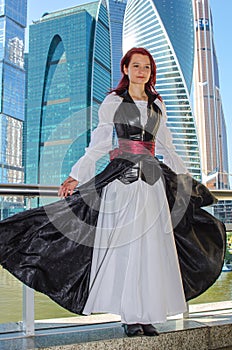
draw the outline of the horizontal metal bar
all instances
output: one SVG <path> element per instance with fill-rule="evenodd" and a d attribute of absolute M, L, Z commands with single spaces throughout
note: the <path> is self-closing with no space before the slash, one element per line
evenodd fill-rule
<path fill-rule="evenodd" d="M 58 194 L 59 186 L 51 186 L 36 184 L 35 185 L 29 184 L 15 184 L 11 183 L 13 184 L 0 184 L 0 195 L 9 195 L 34 196 L 58 196 Z M 232 190 L 211 190 L 211 193 L 219 200 L 232 200 Z"/>
<path fill-rule="evenodd" d="M 25 184 L 0 184 L 0 195 L 4 195 L 7 196 L 7 195 L 31 197 L 41 196 L 50 197 L 54 197 L 58 196 L 58 191 L 59 187 L 57 186 L 50 186 L 35 184 L 37 185 Z"/>
<path fill-rule="evenodd" d="M 232 190 L 211 190 L 211 193 L 219 200 L 232 200 Z"/>

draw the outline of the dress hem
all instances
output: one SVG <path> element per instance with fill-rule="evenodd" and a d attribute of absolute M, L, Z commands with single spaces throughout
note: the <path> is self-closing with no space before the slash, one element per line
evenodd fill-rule
<path fill-rule="evenodd" d="M 166 322 L 168 317 L 176 316 L 184 313 L 188 310 L 187 309 L 186 307 L 185 310 L 172 312 L 167 314 L 165 319 L 161 320 L 151 321 L 152 320 L 142 321 L 136 320 L 128 322 L 126 322 L 123 320 L 121 320 L 122 323 L 131 324 L 137 324 L 135 323 L 144 324 L 162 324 Z M 99 311 L 100 310 L 96 311 L 92 311 L 91 313 L 82 313 L 83 316 L 89 316 L 93 314 L 99 313 L 108 314 L 113 314 L 119 316 L 120 316 L 120 314 L 116 312 L 111 311 L 113 312 Z"/>

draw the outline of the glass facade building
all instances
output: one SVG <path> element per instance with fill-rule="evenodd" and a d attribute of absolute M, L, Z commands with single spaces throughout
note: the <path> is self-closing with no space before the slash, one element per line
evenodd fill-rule
<path fill-rule="evenodd" d="M 192 0 L 150 0 L 138 1 L 128 0 L 125 13 L 123 35 L 123 52 L 134 46 L 141 46 L 147 48 L 151 53 L 156 61 L 157 69 L 157 82 L 156 86 L 157 90 L 161 95 L 166 105 L 168 120 L 168 125 L 172 133 L 173 142 L 179 155 L 181 156 L 191 174 L 200 181 L 201 175 L 199 149 L 195 122 L 190 103 L 190 96 L 193 72 L 194 54 L 194 26 Z"/>
<path fill-rule="evenodd" d="M 24 58 L 24 39 L 27 16 L 27 0 L 0 0 L 0 76 L 1 80 L 0 87 L 0 161 L 0 179 L 1 183 L 23 183 L 24 173 L 22 165 L 22 131 L 24 116 L 25 81 Z M 5 198 L 1 203 L 1 212 L 3 217 L 8 215 L 13 207 L 22 206 L 21 198 Z"/>
<path fill-rule="evenodd" d="M 111 43 L 112 65 L 112 88 L 116 87 L 121 77 L 120 66 L 120 62 L 123 54 L 122 49 L 123 24 L 127 0 L 108 0 L 108 4 L 110 21 L 110 29 Z"/>
<path fill-rule="evenodd" d="M 196 121 L 198 129 L 202 164 L 202 177 L 204 182 L 212 189 L 218 189 L 229 188 L 228 165 L 227 133 L 220 92 L 219 76 L 218 71 L 218 65 L 213 34 L 213 24 L 209 1 L 207 0 L 194 1 L 195 29 L 196 40 L 194 80 L 194 96 Z"/>
<path fill-rule="evenodd" d="M 72 165 L 83 155 L 85 148 L 89 144 L 90 132 L 97 124 L 97 109 L 111 86 L 111 62 L 109 21 L 107 3 L 103 0 L 43 15 L 40 19 L 30 26 L 29 35 L 28 80 L 26 140 L 26 182 L 55 185 L 59 185 L 69 173 Z"/>

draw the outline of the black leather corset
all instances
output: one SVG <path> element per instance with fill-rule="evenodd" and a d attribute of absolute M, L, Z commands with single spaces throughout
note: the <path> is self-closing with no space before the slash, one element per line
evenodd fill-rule
<path fill-rule="evenodd" d="M 154 141 L 160 123 L 160 119 L 162 115 L 161 111 L 157 105 L 154 102 L 156 95 L 150 95 L 148 101 L 148 105 L 147 109 L 148 117 L 146 125 L 144 127 L 141 125 L 141 121 L 140 112 L 133 100 L 130 96 L 128 92 L 126 92 L 120 96 L 123 98 L 122 103 L 121 103 L 115 113 L 114 118 L 114 122 L 117 135 L 118 138 L 124 138 L 132 140 L 150 141 Z"/>
<path fill-rule="evenodd" d="M 153 102 L 157 95 L 148 95 L 148 117 L 146 125 L 143 127 L 141 124 L 141 118 L 139 110 L 127 91 L 121 95 L 123 99 L 115 113 L 114 118 L 114 123 L 117 136 L 118 139 L 126 139 L 136 141 L 154 141 L 160 122 L 162 115 L 160 108 Z M 132 164 L 131 168 L 124 173 L 120 178 L 121 181 L 125 183 L 130 183 L 136 181 L 140 177 L 147 182 L 148 178 L 154 170 L 149 170 L 152 160 L 155 160 L 151 156 L 143 155 L 138 155 L 124 151 L 120 156 L 120 158 L 130 160 Z"/>

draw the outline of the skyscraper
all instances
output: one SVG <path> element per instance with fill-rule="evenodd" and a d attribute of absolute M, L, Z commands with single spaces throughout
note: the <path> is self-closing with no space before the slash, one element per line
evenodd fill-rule
<path fill-rule="evenodd" d="M 220 189 L 229 187 L 228 172 L 228 156 L 226 128 L 220 93 L 218 66 L 213 35 L 213 24 L 209 1 L 207 0 L 193 0 L 194 7 L 196 40 L 196 53 L 194 77 L 194 90 L 195 112 L 196 121 L 199 137 L 201 161 L 202 163 L 202 179 L 211 189 Z"/>
<path fill-rule="evenodd" d="M 117 85 L 121 77 L 120 66 L 120 61 L 123 55 L 122 50 L 123 28 L 123 23 L 127 0 L 108 0 L 109 15 L 110 21 L 110 31 L 111 45 L 112 67 L 112 86 L 114 89 Z"/>
<path fill-rule="evenodd" d="M 97 125 L 97 110 L 106 93 L 111 88 L 111 61 L 109 25 L 107 3 L 103 0 L 51 13 L 46 13 L 30 27 L 29 42 L 28 69 L 27 127 L 26 183 L 38 183 L 58 185 L 68 174 L 72 166 L 79 157 L 83 155 L 85 148 L 88 144 L 91 130 Z"/>
<path fill-rule="evenodd" d="M 24 103 L 25 81 L 24 58 L 24 39 L 27 16 L 27 0 L 0 0 L 0 74 L 1 78 L 0 87 L 0 161 L 0 181 L 3 183 L 23 183 L 22 154 L 22 128 L 24 117 Z M 11 209 L 22 205 L 21 199 L 6 197 L 1 203 L 1 212 L 5 218 Z"/>
<path fill-rule="evenodd" d="M 195 178 L 200 179 L 201 175 L 200 162 L 197 134 L 195 123 L 190 103 L 190 96 L 192 81 L 194 57 L 194 25 L 193 17 L 192 0 L 150 0 L 138 1 L 128 0 L 125 13 L 123 39 L 123 49 L 125 51 L 133 46 L 142 46 L 147 48 L 153 56 L 157 65 L 157 81 L 156 88 L 161 95 L 167 107 L 168 125 L 172 133 L 173 139 L 177 152 L 181 156 L 190 172 Z"/>

